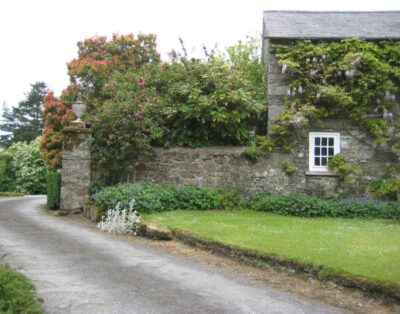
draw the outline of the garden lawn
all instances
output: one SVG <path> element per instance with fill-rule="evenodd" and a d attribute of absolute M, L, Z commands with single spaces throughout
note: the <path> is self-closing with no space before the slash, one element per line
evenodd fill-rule
<path fill-rule="evenodd" d="M 341 274 L 345 273 L 364 277 L 373 281 L 393 283 L 400 286 L 400 225 L 397 221 L 385 220 L 350 219 L 328 218 L 303 218 L 250 211 L 173 211 L 142 216 L 144 220 L 188 232 L 203 239 L 207 239 L 242 248 L 255 250 L 266 255 L 274 255 L 322 266 L 329 272 Z"/>

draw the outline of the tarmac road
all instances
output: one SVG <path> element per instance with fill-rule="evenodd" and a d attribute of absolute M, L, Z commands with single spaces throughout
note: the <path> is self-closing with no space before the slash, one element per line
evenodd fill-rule
<path fill-rule="evenodd" d="M 180 258 L 125 238 L 114 236 L 64 218 L 49 214 L 44 208 L 45 196 L 28 196 L 20 198 L 0 198 L 0 251 L 8 254 L 5 259 L 7 263 L 21 271 L 33 281 L 48 313 L 187 313 L 340 313 L 341 310 L 270 288 L 264 284 L 252 282 L 229 271 L 222 271 L 215 267 Z"/>

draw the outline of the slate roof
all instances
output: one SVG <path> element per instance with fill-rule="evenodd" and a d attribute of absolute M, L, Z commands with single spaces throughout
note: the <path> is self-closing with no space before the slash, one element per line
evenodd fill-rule
<path fill-rule="evenodd" d="M 296 38 L 321 39 L 337 39 L 357 37 L 368 39 L 400 39 L 400 11 L 349 12 L 333 12 L 323 11 L 319 12 L 303 11 L 264 11 L 264 38 L 285 38 L 292 39 Z"/>

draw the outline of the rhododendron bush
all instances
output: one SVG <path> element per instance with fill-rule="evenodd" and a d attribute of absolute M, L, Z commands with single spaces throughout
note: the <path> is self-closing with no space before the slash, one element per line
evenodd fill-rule
<path fill-rule="evenodd" d="M 255 88 L 256 82 L 263 81 L 263 71 L 256 72 L 260 78 L 250 79 L 253 75 L 242 75 L 246 62 L 251 63 L 253 72 L 255 63 L 262 69 L 261 63 L 248 53 L 245 60 L 238 60 L 239 54 L 234 54 L 235 60 L 228 61 L 233 51 L 243 51 L 243 42 L 239 50 L 231 50 L 227 57 L 207 54 L 204 59 L 189 58 L 184 48 L 184 55 L 173 54 L 170 62 L 162 62 L 156 48 L 156 39 L 154 35 L 115 35 L 109 40 L 101 36 L 87 39 L 78 43 L 78 57 L 70 62 L 68 68 L 71 84 L 63 93 L 61 100 L 65 109 L 70 108 L 71 103 L 79 98 L 89 106 L 85 118 L 93 132 L 93 142 L 92 149 L 94 165 L 102 170 L 109 180 L 116 181 L 121 178 L 121 172 L 126 176 L 133 175 L 135 162 L 142 155 L 151 154 L 151 147 L 155 145 L 160 146 L 242 145 L 248 142 L 252 131 L 257 127 L 261 113 L 265 111 L 264 94 L 260 95 L 260 87 Z M 43 146 L 50 165 L 57 165 L 61 147 L 54 144 L 55 150 L 49 152 L 49 146 Z M 62 142 L 62 135 L 55 136 L 54 132 L 58 132 L 50 123 L 46 129 L 47 138 L 54 136 L 53 144 Z M 257 48 L 251 45 L 250 50 Z"/>
<path fill-rule="evenodd" d="M 144 64 L 158 64 L 160 60 L 160 56 L 156 50 L 156 37 L 150 33 L 149 35 L 139 34 L 136 38 L 133 34 L 125 35 L 114 34 L 110 41 L 104 36 L 98 36 L 86 39 L 82 42 L 78 42 L 78 58 L 71 61 L 68 65 L 68 73 L 72 84 L 80 87 L 80 95 L 84 98 L 90 99 L 94 98 L 101 100 L 103 96 L 103 89 L 112 84 L 111 76 L 116 73 L 124 74 L 130 71 L 139 71 Z M 88 102 L 89 106 L 92 103 Z"/>

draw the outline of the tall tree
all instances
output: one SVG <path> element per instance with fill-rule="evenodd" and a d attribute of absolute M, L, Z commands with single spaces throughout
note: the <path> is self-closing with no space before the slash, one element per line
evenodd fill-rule
<path fill-rule="evenodd" d="M 44 96 L 48 90 L 47 85 L 43 82 L 37 82 L 31 85 L 31 90 L 25 94 L 26 99 L 18 103 L 16 107 L 9 108 L 3 103 L 3 114 L 0 126 L 0 130 L 7 133 L 0 136 L 0 146 L 8 146 L 15 142 L 31 142 L 42 133 L 44 121 L 43 108 L 43 102 Z"/>

